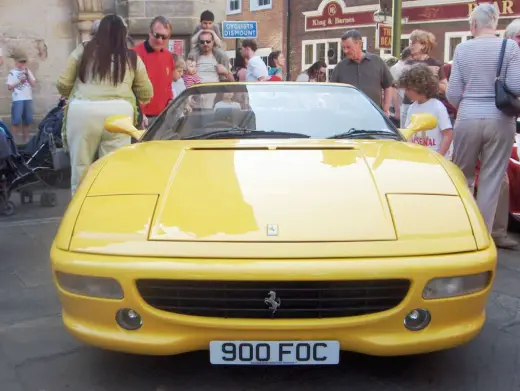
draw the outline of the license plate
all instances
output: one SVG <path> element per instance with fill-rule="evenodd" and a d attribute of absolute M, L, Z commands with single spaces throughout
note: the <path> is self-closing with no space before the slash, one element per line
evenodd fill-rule
<path fill-rule="evenodd" d="M 334 365 L 339 363 L 340 345 L 338 341 L 210 341 L 210 363 L 218 365 Z"/>

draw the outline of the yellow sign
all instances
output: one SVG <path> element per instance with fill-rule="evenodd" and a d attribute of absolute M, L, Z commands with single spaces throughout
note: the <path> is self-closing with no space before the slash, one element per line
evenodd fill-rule
<path fill-rule="evenodd" d="M 500 15 L 509 15 L 514 14 L 513 8 L 514 6 L 514 1 L 512 0 L 505 0 L 501 1 L 497 1 L 493 2 L 493 3 L 499 14 Z M 468 16 L 470 16 L 473 11 L 478 5 L 478 3 L 474 2 L 476 3 L 469 3 L 468 6 Z"/>

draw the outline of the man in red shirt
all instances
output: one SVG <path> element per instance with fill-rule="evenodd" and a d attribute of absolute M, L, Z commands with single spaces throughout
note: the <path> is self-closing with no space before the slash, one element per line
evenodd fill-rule
<path fill-rule="evenodd" d="M 152 100 L 147 104 L 141 106 L 143 114 L 143 125 L 146 127 L 161 113 L 173 97 L 172 85 L 175 66 L 172 53 L 168 50 L 168 43 L 172 29 L 171 23 L 164 16 L 157 16 L 151 21 L 149 36 L 147 40 L 137 45 L 134 49 L 144 62 L 149 77 L 154 89 L 154 94 Z"/>

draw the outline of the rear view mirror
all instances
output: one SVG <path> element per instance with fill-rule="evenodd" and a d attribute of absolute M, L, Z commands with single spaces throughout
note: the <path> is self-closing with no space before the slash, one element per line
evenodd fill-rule
<path fill-rule="evenodd" d="M 133 117 L 118 115 L 109 117 L 105 121 L 104 126 L 107 131 L 113 133 L 122 133 L 130 136 L 136 140 L 140 140 L 144 133 L 144 130 L 139 130 L 134 126 L 133 121 Z"/>

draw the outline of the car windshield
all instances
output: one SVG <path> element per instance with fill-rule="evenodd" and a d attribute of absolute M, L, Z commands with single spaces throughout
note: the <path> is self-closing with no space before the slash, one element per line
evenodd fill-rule
<path fill-rule="evenodd" d="M 156 120 L 145 134 L 142 141 L 160 140 L 207 139 L 294 138 L 331 139 L 391 139 L 402 140 L 402 137 L 390 120 L 360 91 L 350 86 L 314 83 L 270 83 L 226 83 L 194 86 L 184 91 Z"/>

